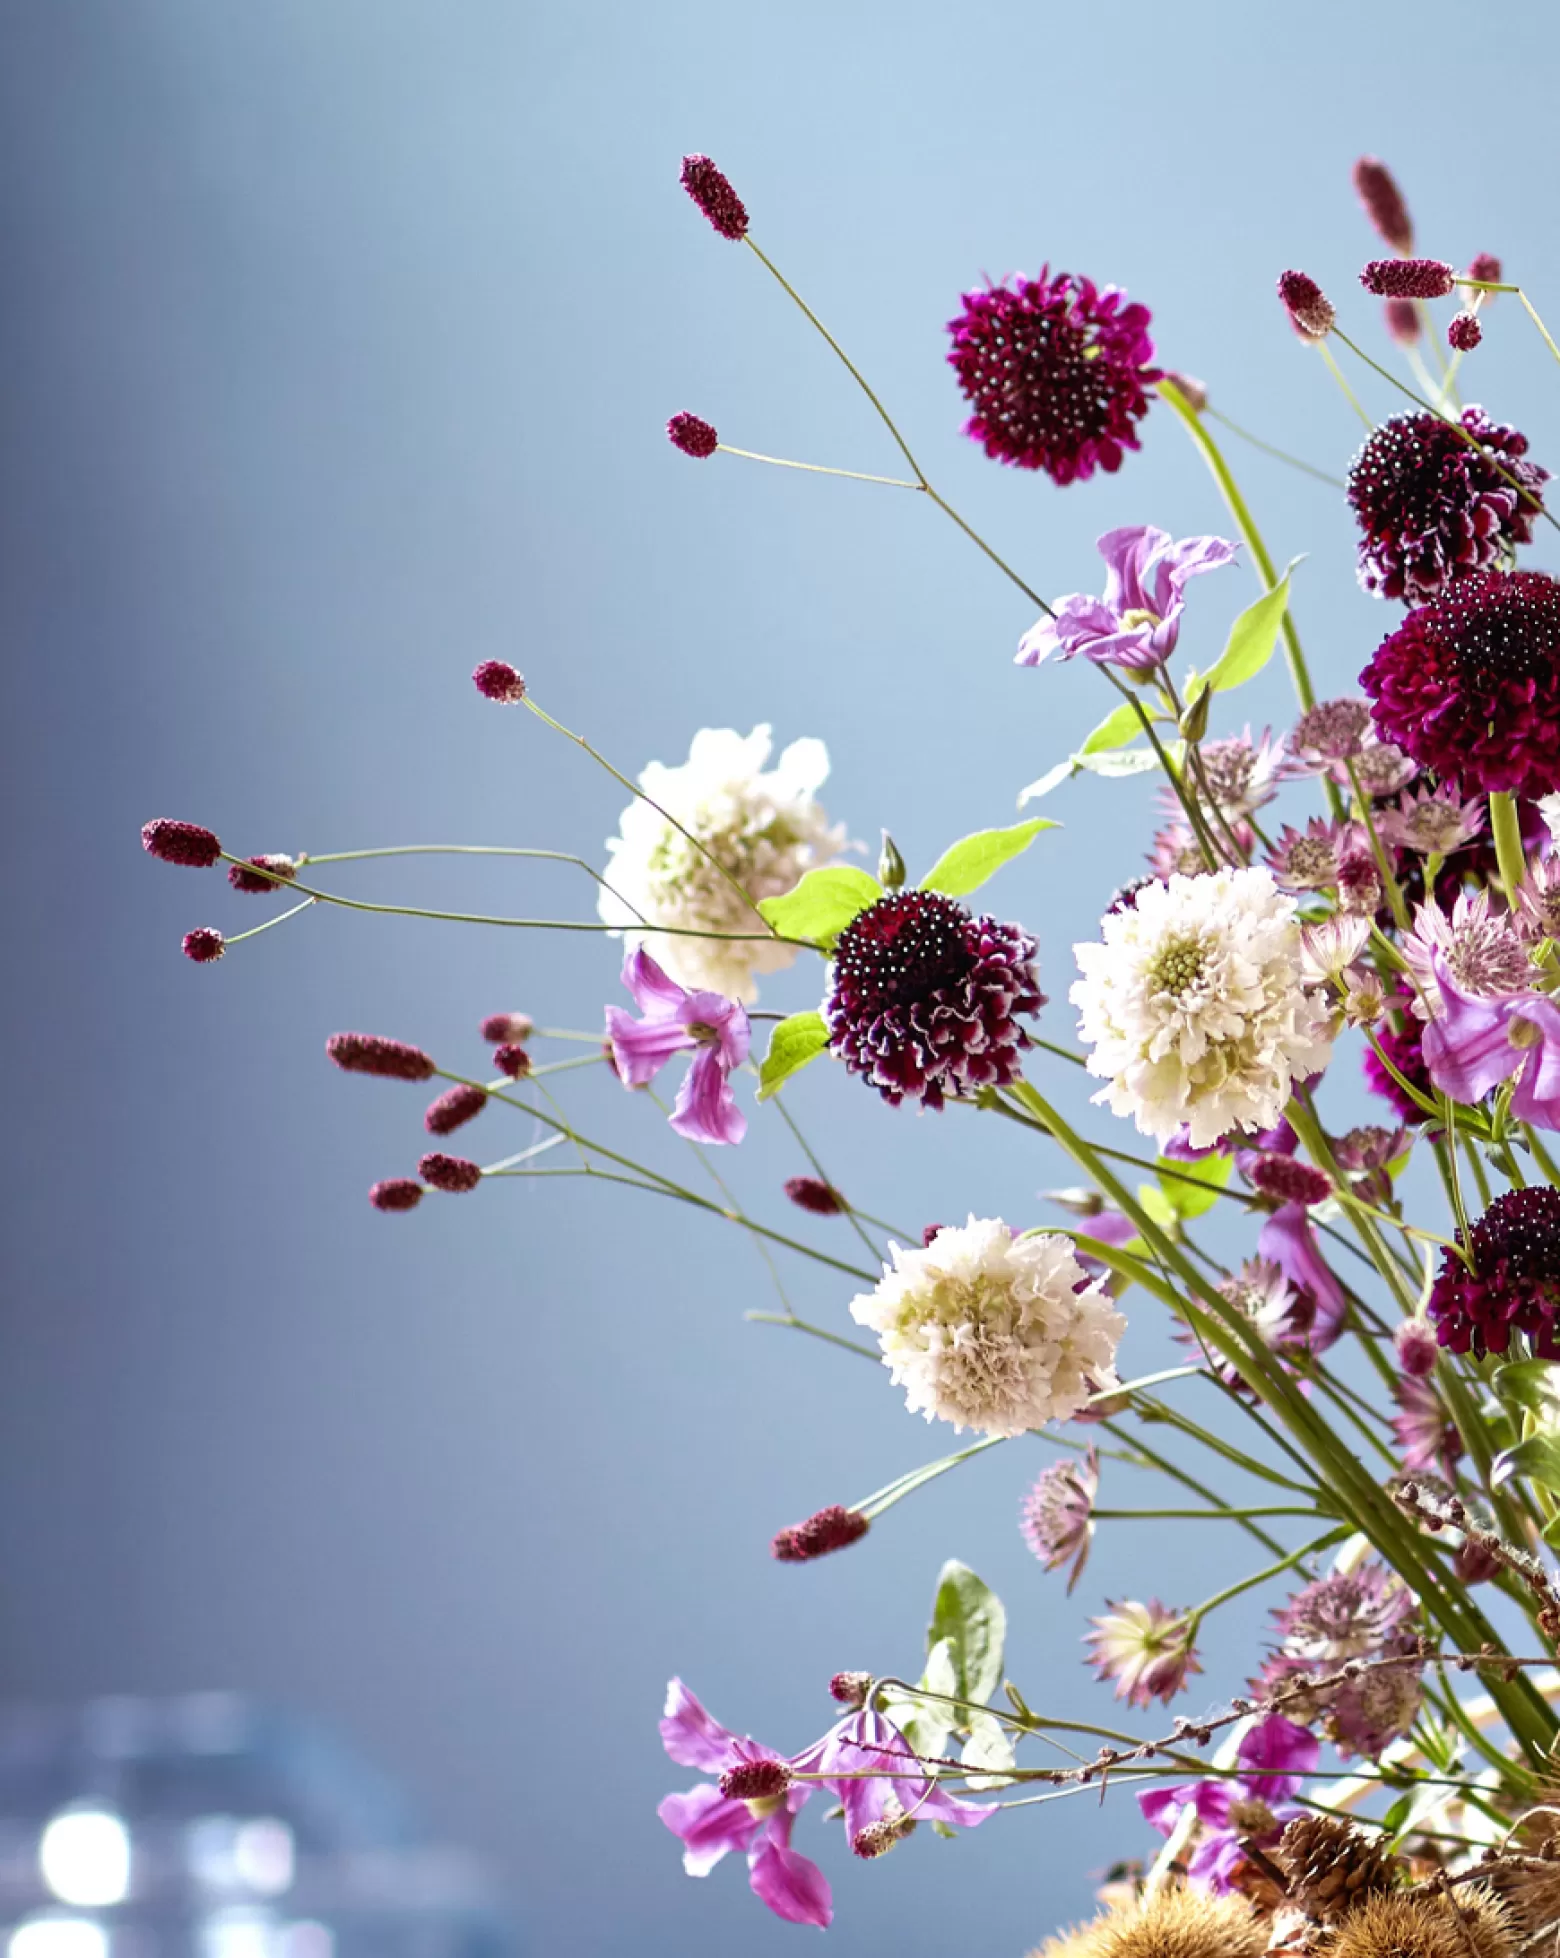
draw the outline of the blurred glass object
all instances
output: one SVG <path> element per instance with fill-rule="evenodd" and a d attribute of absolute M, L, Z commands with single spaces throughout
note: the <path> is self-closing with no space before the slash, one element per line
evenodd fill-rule
<path fill-rule="evenodd" d="M 399 1790 L 315 1725 L 235 1695 L 203 1694 L 164 1699 L 111 1698 L 71 1708 L 0 1708 L 0 1958 L 514 1958 L 516 1947 L 493 1891 L 470 1856 L 428 1841 Z"/>

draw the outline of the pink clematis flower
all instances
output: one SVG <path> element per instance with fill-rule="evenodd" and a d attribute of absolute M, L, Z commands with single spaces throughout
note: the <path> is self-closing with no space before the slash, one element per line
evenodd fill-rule
<path fill-rule="evenodd" d="M 1171 1836 L 1187 1807 L 1195 1810 L 1202 1827 L 1187 1866 L 1190 1882 L 1223 1893 L 1235 1888 L 1235 1879 L 1248 1859 L 1242 1844 L 1245 1839 L 1267 1848 L 1276 1843 L 1287 1822 L 1306 1812 L 1291 1801 L 1304 1775 L 1315 1767 L 1320 1751 L 1318 1741 L 1305 1729 L 1276 1714 L 1250 1726 L 1238 1745 L 1238 1775 L 1228 1779 L 1202 1781 L 1143 1793 L 1137 1799 L 1147 1822 L 1164 1836 Z"/>
<path fill-rule="evenodd" d="M 1074 594 L 1059 600 L 1054 617 L 1043 617 L 1022 639 L 1014 662 L 1036 667 L 1052 656 L 1067 660 L 1081 652 L 1094 661 L 1143 672 L 1162 665 L 1171 656 L 1177 641 L 1187 579 L 1230 563 L 1236 546 L 1211 535 L 1173 542 L 1168 533 L 1149 525 L 1107 531 L 1096 543 L 1109 568 L 1104 597 Z"/>
<path fill-rule="evenodd" d="M 837 1723 L 820 1741 L 795 1759 L 797 1771 L 817 1775 L 843 1806 L 846 1835 L 854 1854 L 869 1859 L 881 1854 L 919 1821 L 936 1821 L 952 1827 L 976 1827 L 996 1812 L 993 1806 L 968 1802 L 949 1794 L 923 1769 L 899 1730 L 881 1713 L 865 1707 Z"/>
<path fill-rule="evenodd" d="M 1441 951 L 1432 951 L 1430 961 L 1439 997 L 1438 1009 L 1423 1029 L 1422 1052 L 1432 1082 L 1455 1101 L 1474 1105 L 1501 1082 L 1515 1077 L 1510 1110 L 1518 1120 L 1547 1129 L 1560 1129 L 1560 1006 L 1542 995 L 1525 991 L 1484 998 L 1465 991 L 1454 982 Z"/>
<path fill-rule="evenodd" d="M 692 1051 L 694 1060 L 678 1092 L 669 1126 L 694 1142 L 740 1143 L 748 1126 L 729 1086 L 730 1072 L 748 1058 L 750 1022 L 743 1005 L 714 992 L 686 990 L 670 978 L 641 946 L 627 954 L 621 976 L 643 1017 L 636 1020 L 626 1009 L 606 1007 L 606 1019 L 614 1063 L 623 1082 L 632 1088 L 646 1085 L 677 1052 Z"/>

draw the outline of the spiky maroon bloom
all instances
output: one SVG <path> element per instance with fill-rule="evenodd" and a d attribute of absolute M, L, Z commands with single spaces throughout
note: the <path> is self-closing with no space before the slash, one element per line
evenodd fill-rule
<path fill-rule="evenodd" d="M 1481 252 L 1475 255 L 1467 270 L 1467 277 L 1474 280 L 1497 284 L 1502 282 L 1502 260 L 1494 254 Z"/>
<path fill-rule="evenodd" d="M 749 225 L 748 213 L 742 201 L 725 175 L 707 155 L 696 153 L 683 157 L 680 178 L 684 188 L 703 214 L 720 235 L 734 242 L 744 239 Z"/>
<path fill-rule="evenodd" d="M 1433 1099 L 1436 1093 L 1420 1048 L 1424 1025 L 1408 1010 L 1412 993 L 1404 987 L 1388 1002 L 1399 1009 L 1403 1023 L 1403 1032 L 1395 1032 L 1388 1021 L 1382 1020 L 1372 1031 L 1384 1055 L 1409 1084 Z M 1371 1091 L 1387 1100 L 1406 1124 L 1422 1124 L 1427 1118 L 1424 1110 L 1402 1091 L 1373 1048 L 1367 1046 L 1363 1061 L 1366 1082 Z"/>
<path fill-rule="evenodd" d="M 1465 312 L 1454 317 L 1447 327 L 1447 342 L 1455 350 L 1461 352 L 1471 351 L 1482 342 L 1482 327 L 1477 316 L 1471 312 Z"/>
<path fill-rule="evenodd" d="M 704 459 L 715 453 L 719 444 L 717 431 L 713 425 L 690 412 L 682 411 L 673 415 L 667 422 L 667 435 L 673 446 L 690 457 Z"/>
<path fill-rule="evenodd" d="M 193 929 L 185 935 L 182 941 L 182 949 L 185 956 L 198 963 L 214 962 L 224 956 L 225 946 L 224 934 L 215 928 L 204 927 Z"/>
<path fill-rule="evenodd" d="M 1378 158 L 1367 155 L 1359 158 L 1353 166 L 1352 175 L 1353 184 L 1368 219 L 1382 240 L 1395 251 L 1406 254 L 1412 251 L 1414 239 L 1412 223 L 1401 191 L 1388 167 Z"/>
<path fill-rule="evenodd" d="M 1399 1364 L 1405 1374 L 1419 1379 L 1427 1378 L 1433 1373 L 1439 1342 L 1433 1329 L 1426 1320 L 1407 1319 L 1399 1323 L 1394 1332 L 1394 1344 Z"/>
<path fill-rule="evenodd" d="M 836 1504 L 826 1507 L 798 1524 L 781 1529 L 772 1540 L 771 1553 L 776 1560 L 790 1562 L 809 1561 L 849 1546 L 865 1535 L 870 1527 L 869 1519 L 859 1512 Z"/>
<path fill-rule="evenodd" d="M 274 893 L 296 878 L 296 867 L 291 858 L 285 855 L 262 855 L 249 858 L 246 865 L 233 864 L 228 870 L 228 881 L 233 890 L 246 894 L 261 894 Z M 267 871 L 273 874 L 266 876 L 258 873 Z"/>
<path fill-rule="evenodd" d="M 1422 765 L 1470 792 L 1510 791 L 1534 800 L 1560 787 L 1560 582 L 1541 572 L 1488 572 L 1457 579 L 1437 601 L 1410 612 L 1401 627 L 1384 641 L 1359 679 L 1375 702 L 1373 713 L 1378 729 Z"/>
<path fill-rule="evenodd" d="M 500 1071 L 512 1079 L 519 1080 L 530 1074 L 532 1065 L 528 1052 L 524 1046 L 517 1043 L 504 1043 L 496 1049 L 493 1058 Z"/>
<path fill-rule="evenodd" d="M 787 1180 L 784 1185 L 785 1194 L 798 1207 L 817 1215 L 838 1215 L 847 1207 L 838 1192 L 821 1179 L 809 1176 L 797 1176 Z"/>
<path fill-rule="evenodd" d="M 435 1073 L 435 1063 L 423 1051 L 407 1043 L 379 1036 L 348 1032 L 331 1035 L 325 1044 L 328 1057 L 342 1070 L 412 1081 L 426 1080 Z"/>
<path fill-rule="evenodd" d="M 218 859 L 221 849 L 218 837 L 206 827 L 171 819 L 156 819 L 143 825 L 141 835 L 144 849 L 163 862 L 189 867 L 207 868 Z"/>
<path fill-rule="evenodd" d="M 829 1683 L 829 1691 L 832 1698 L 847 1707 L 858 1708 L 864 1704 L 872 1682 L 872 1674 L 860 1671 L 843 1671 L 833 1676 Z"/>
<path fill-rule="evenodd" d="M 1042 268 L 1038 276 L 963 294 L 962 314 L 948 324 L 954 347 L 947 357 L 974 412 L 963 432 L 983 444 L 986 454 L 1014 466 L 1045 471 L 1060 486 L 1090 478 L 1097 467 L 1111 474 L 1120 467 L 1124 450 L 1140 448 L 1135 426 L 1149 408 L 1146 388 L 1161 377 L 1153 366 L 1149 310 L 1114 287 L 1097 288 L 1091 280 Z"/>
<path fill-rule="evenodd" d="M 1295 330 L 1305 338 L 1324 339 L 1335 323 L 1335 309 L 1316 282 L 1308 274 L 1296 269 L 1288 269 L 1281 273 L 1277 281 L 1278 294 L 1288 313 Z"/>
<path fill-rule="evenodd" d="M 719 1792 L 728 1799 L 765 1801 L 781 1795 L 790 1787 L 793 1778 L 790 1766 L 779 1758 L 743 1759 L 725 1770 L 719 1778 Z"/>
<path fill-rule="evenodd" d="M 450 1133 L 472 1119 L 483 1110 L 488 1097 L 485 1089 L 474 1084 L 458 1083 L 446 1090 L 431 1103 L 425 1113 L 424 1126 L 428 1133 L 442 1136 Z"/>
<path fill-rule="evenodd" d="M 1420 316 L 1413 300 L 1392 297 L 1383 303 L 1383 320 L 1389 336 L 1400 346 L 1410 347 L 1416 344 L 1421 334 Z"/>
<path fill-rule="evenodd" d="M 481 663 L 472 673 L 473 683 L 484 697 L 498 704 L 520 704 L 526 696 L 526 684 L 523 676 L 509 663 L 495 658 Z"/>
<path fill-rule="evenodd" d="M 477 1163 L 438 1152 L 423 1155 L 418 1164 L 418 1174 L 429 1187 L 451 1193 L 464 1193 L 476 1189 L 483 1173 Z"/>
<path fill-rule="evenodd" d="M 534 1030 L 534 1023 L 530 1015 L 522 1013 L 497 1013 L 489 1016 L 482 1021 L 481 1036 L 483 1040 L 496 1046 L 507 1043 L 520 1043 L 528 1039 Z"/>
<path fill-rule="evenodd" d="M 1004 1086 L 1018 1076 L 1021 1051 L 1032 1043 L 1014 1016 L 1036 1014 L 1044 1003 L 1035 972 L 1036 941 L 1016 926 L 972 914 L 952 898 L 931 891 L 909 890 L 889 894 L 857 916 L 838 938 L 823 1007 L 831 1051 L 896 1106 L 906 1097 L 939 1109 L 948 1095 L 965 1096 L 982 1086 Z"/>
<path fill-rule="evenodd" d="M 1334 1191 L 1329 1178 L 1320 1171 L 1285 1154 L 1274 1152 L 1259 1155 L 1248 1171 L 1249 1179 L 1257 1189 L 1286 1203 L 1293 1202 L 1308 1206 L 1324 1202 Z"/>
<path fill-rule="evenodd" d="M 1503 1192 L 1459 1240 L 1470 1249 L 1477 1269 L 1472 1273 L 1451 1251 L 1445 1252 L 1427 1307 L 1442 1346 L 1456 1353 L 1505 1353 L 1514 1333 L 1524 1336 L 1534 1357 L 1560 1359 L 1555 1319 L 1560 1307 L 1560 1191 L 1543 1184 Z"/>
<path fill-rule="evenodd" d="M 1360 273 L 1360 282 L 1367 291 L 1386 297 L 1425 300 L 1441 297 L 1452 291 L 1456 277 L 1454 268 L 1443 261 L 1421 258 L 1396 258 L 1369 261 Z"/>
<path fill-rule="evenodd" d="M 423 1186 L 411 1178 L 393 1178 L 374 1183 L 369 1192 L 369 1200 L 375 1208 L 385 1212 L 401 1212 L 413 1210 L 423 1198 Z"/>
<path fill-rule="evenodd" d="M 1514 428 L 1494 423 L 1476 406 L 1462 411 L 1461 426 L 1471 441 L 1438 415 L 1422 413 L 1393 417 L 1372 432 L 1349 467 L 1348 497 L 1359 524 L 1358 575 L 1364 590 L 1417 605 L 1431 600 L 1456 578 L 1493 567 L 1519 544 L 1531 542 L 1534 522 L 1542 507 L 1538 492 L 1550 473 L 1525 459 L 1528 440 Z"/>

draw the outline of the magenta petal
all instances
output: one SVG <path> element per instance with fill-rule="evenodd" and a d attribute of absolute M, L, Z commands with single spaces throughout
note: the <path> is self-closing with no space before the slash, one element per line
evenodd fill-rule
<path fill-rule="evenodd" d="M 1293 1286 L 1309 1296 L 1315 1304 L 1315 1316 L 1305 1342 L 1312 1352 L 1324 1352 L 1338 1338 L 1347 1309 L 1343 1288 L 1322 1257 L 1314 1228 L 1304 1205 L 1286 1202 L 1264 1222 L 1257 1240 L 1257 1255 L 1278 1264 Z"/>
<path fill-rule="evenodd" d="M 757 1825 L 745 1802 L 723 1796 L 715 1784 L 702 1784 L 686 1793 L 668 1795 L 658 1806 L 657 1815 L 684 1843 L 684 1868 L 689 1875 L 703 1877 L 728 1853 L 748 1850 Z"/>
<path fill-rule="evenodd" d="M 692 1141 L 716 1144 L 739 1144 L 746 1133 L 746 1118 L 738 1108 L 719 1055 L 710 1047 L 700 1047 L 679 1089 L 669 1124 L 674 1131 Z"/>
<path fill-rule="evenodd" d="M 679 1020 L 667 1018 L 637 1020 L 624 1009 L 610 1006 L 605 1009 L 607 1029 L 619 1075 L 628 1086 L 646 1085 L 674 1055 L 697 1044 Z"/>
<path fill-rule="evenodd" d="M 1174 1831 L 1186 1806 L 1195 1796 L 1195 1784 L 1183 1784 L 1145 1792 L 1137 1796 L 1139 1807 L 1146 1821 L 1157 1831 L 1167 1837 Z"/>
<path fill-rule="evenodd" d="M 1560 1129 L 1560 1011 L 1551 1001 L 1537 997 L 1522 1004 L 1519 1014 L 1512 1016 L 1535 1026 L 1541 1035 L 1537 1045 L 1521 1050 L 1523 1062 L 1511 1102 L 1512 1113 L 1520 1120 L 1545 1129 Z"/>
<path fill-rule="evenodd" d="M 687 995 L 685 989 L 672 980 L 640 944 L 626 955 L 620 981 L 631 994 L 641 1012 L 649 1012 L 656 1004 L 672 1011 L 680 1008 Z"/>
<path fill-rule="evenodd" d="M 1305 1728 L 1277 1714 L 1267 1717 L 1248 1730 L 1239 1744 L 1238 1761 L 1244 1769 L 1261 1771 L 1260 1778 L 1272 1801 L 1282 1800 L 1293 1793 L 1299 1781 L 1288 1778 L 1307 1773 L 1316 1767 L 1320 1751 L 1318 1739 Z"/>
<path fill-rule="evenodd" d="M 746 1011 L 739 1003 L 715 992 L 699 991 L 687 995 L 678 1016 L 685 1026 L 701 1025 L 710 1027 L 717 1034 L 722 1067 L 729 1072 L 747 1059 L 750 1043 L 750 1025 Z"/>
<path fill-rule="evenodd" d="M 832 1920 L 832 1894 L 828 1881 L 816 1864 L 769 1832 L 749 1854 L 751 1890 L 777 1915 L 789 1922 L 827 1928 Z"/>
<path fill-rule="evenodd" d="M 674 1677 L 668 1685 L 660 1732 L 666 1753 L 678 1764 L 709 1772 L 720 1773 L 730 1764 L 738 1737 L 713 1718 L 680 1678 Z"/>
<path fill-rule="evenodd" d="M 1096 548 L 1106 561 L 1108 573 L 1104 602 L 1115 613 L 1131 609 L 1147 609 L 1160 613 L 1163 609 L 1152 602 L 1154 594 L 1145 588 L 1144 573 L 1157 557 L 1172 545 L 1168 533 L 1154 526 L 1128 526 L 1106 532 L 1097 539 Z"/>

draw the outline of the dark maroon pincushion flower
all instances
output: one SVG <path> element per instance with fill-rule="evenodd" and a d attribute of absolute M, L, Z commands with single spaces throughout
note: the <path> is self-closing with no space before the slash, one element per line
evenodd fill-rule
<path fill-rule="evenodd" d="M 225 940 L 223 934 L 215 928 L 195 928 L 186 934 L 182 941 L 182 949 L 185 956 L 198 963 L 215 962 L 225 954 Z"/>
<path fill-rule="evenodd" d="M 1140 447 L 1135 426 L 1148 409 L 1147 387 L 1157 380 L 1147 307 L 1127 301 L 1125 293 L 1067 273 L 1050 274 L 1046 265 L 1035 279 L 1020 278 L 963 295 L 963 312 L 948 324 L 954 347 L 947 357 L 973 410 L 964 432 L 984 445 L 986 454 L 1014 466 L 1045 471 L 1059 486 L 1090 478 L 1097 467 L 1112 473 L 1121 465 L 1124 449 Z"/>
<path fill-rule="evenodd" d="M 291 858 L 284 855 L 262 855 L 249 858 L 244 865 L 234 864 L 228 870 L 228 881 L 233 890 L 246 894 L 261 894 L 274 893 L 296 878 L 296 867 Z M 270 872 L 269 877 L 260 872 Z"/>
<path fill-rule="evenodd" d="M 428 1133 L 442 1136 L 450 1133 L 475 1117 L 486 1106 L 487 1090 L 474 1084 L 457 1083 L 438 1096 L 425 1112 L 424 1125 Z"/>
<path fill-rule="evenodd" d="M 1388 1002 L 1400 1010 L 1404 1031 L 1396 1033 L 1385 1018 L 1372 1030 L 1384 1055 L 1409 1084 L 1433 1099 L 1436 1093 L 1421 1051 L 1423 1024 L 1409 1010 L 1410 991 L 1404 987 Z M 1424 1110 L 1406 1094 L 1385 1067 L 1373 1048 L 1367 1046 L 1362 1064 L 1369 1089 L 1389 1102 L 1406 1124 L 1422 1124 L 1427 1118 Z"/>
<path fill-rule="evenodd" d="M 1445 1252 L 1427 1307 L 1442 1346 L 1456 1353 L 1505 1353 L 1514 1334 L 1522 1334 L 1535 1357 L 1560 1360 L 1555 1320 L 1560 1308 L 1560 1191 L 1543 1184 L 1503 1192 L 1460 1240 L 1471 1251 L 1476 1268 L 1472 1273 L 1452 1251 Z"/>
<path fill-rule="evenodd" d="M 1481 252 L 1475 255 L 1468 268 L 1466 276 L 1477 281 L 1497 284 L 1502 282 L 1502 261 L 1494 254 Z"/>
<path fill-rule="evenodd" d="M 501 660 L 493 659 L 481 663 L 473 672 L 472 679 L 478 690 L 484 697 L 499 704 L 519 704 L 525 699 L 526 684 L 522 675 L 510 664 Z"/>
<path fill-rule="evenodd" d="M 1413 301 L 1399 298 L 1385 300 L 1383 307 L 1384 322 L 1389 336 L 1398 344 L 1406 347 L 1415 345 L 1420 337 L 1420 317 Z"/>
<path fill-rule="evenodd" d="M 742 1759 L 721 1773 L 718 1785 L 721 1794 L 729 1799 L 748 1801 L 764 1801 L 782 1795 L 791 1784 L 792 1774 L 789 1764 L 777 1758 Z"/>
<path fill-rule="evenodd" d="M 682 411 L 672 415 L 667 424 L 667 435 L 674 447 L 693 458 L 704 459 L 715 453 L 719 444 L 718 432 L 713 425 L 690 412 Z"/>
<path fill-rule="evenodd" d="M 161 861 L 182 866 L 205 868 L 214 863 L 222 852 L 218 837 L 206 827 L 171 819 L 156 819 L 145 824 L 141 832 L 144 849 Z"/>
<path fill-rule="evenodd" d="M 1455 781 L 1467 792 L 1512 792 L 1535 799 L 1560 788 L 1560 583 L 1543 572 L 1490 572 L 1457 579 L 1436 602 L 1411 611 L 1400 628 L 1383 642 L 1360 677 L 1380 733 L 1444 779 Z"/>
<path fill-rule="evenodd" d="M 524 1046 L 517 1043 L 502 1043 L 495 1051 L 493 1058 L 499 1070 L 513 1080 L 518 1080 L 530 1074 L 532 1064 L 528 1052 Z"/>
<path fill-rule="evenodd" d="M 889 894 L 857 916 L 843 931 L 836 946 L 823 1007 L 831 1051 L 896 1106 L 906 1098 L 940 1109 L 947 1095 L 966 1096 L 982 1086 L 1006 1086 L 1020 1071 L 1019 1053 L 1031 1043 L 1014 1016 L 1036 1014 L 1044 1003 L 1036 975 L 1037 942 L 1016 926 L 972 914 L 953 899 L 934 891 L 910 890 Z"/>
<path fill-rule="evenodd" d="M 1333 1192 L 1332 1182 L 1322 1172 L 1284 1153 L 1262 1153 L 1248 1170 L 1249 1179 L 1256 1188 L 1287 1203 L 1292 1202 L 1308 1206 L 1324 1202 Z"/>
<path fill-rule="evenodd" d="M 369 1191 L 369 1200 L 376 1209 L 389 1213 L 410 1211 L 416 1207 L 424 1194 L 422 1184 L 409 1178 L 395 1178 L 376 1182 Z"/>
<path fill-rule="evenodd" d="M 481 1180 L 482 1170 L 477 1163 L 438 1152 L 423 1155 L 418 1164 L 418 1172 L 424 1183 L 433 1188 L 450 1193 L 464 1193 L 475 1189 Z"/>
<path fill-rule="evenodd" d="M 379 1036 L 348 1032 L 331 1035 L 325 1044 L 328 1057 L 342 1070 L 410 1081 L 421 1081 L 429 1078 L 436 1072 L 433 1060 L 419 1049 L 409 1044 Z"/>
<path fill-rule="evenodd" d="M 1367 291 L 1386 297 L 1426 300 L 1441 297 L 1452 291 L 1456 278 L 1454 268 L 1443 261 L 1419 258 L 1395 258 L 1368 262 L 1360 274 L 1360 282 Z"/>
<path fill-rule="evenodd" d="M 1335 309 L 1315 281 L 1303 271 L 1289 269 L 1280 274 L 1277 283 L 1277 291 L 1297 332 L 1307 339 L 1323 339 L 1330 332 L 1335 321 Z"/>
<path fill-rule="evenodd" d="M 1354 187 L 1367 217 L 1381 239 L 1395 251 L 1406 254 L 1412 251 L 1414 240 L 1412 222 L 1401 191 L 1388 167 L 1378 158 L 1366 155 L 1359 158 L 1353 167 L 1352 176 Z"/>
<path fill-rule="evenodd" d="M 784 1185 L 785 1193 L 792 1202 L 805 1210 L 817 1215 L 833 1215 L 841 1213 L 846 1207 L 838 1192 L 818 1177 L 798 1176 L 787 1180 Z"/>
<path fill-rule="evenodd" d="M 1455 351 L 1466 352 L 1475 349 L 1482 341 L 1482 327 L 1477 316 L 1472 311 L 1456 315 L 1449 323 L 1447 329 L 1447 342 Z"/>
<path fill-rule="evenodd" d="M 808 1561 L 849 1546 L 866 1534 L 870 1526 L 869 1518 L 859 1512 L 837 1504 L 826 1507 L 798 1524 L 783 1529 L 772 1539 L 771 1554 L 778 1561 Z"/>
<path fill-rule="evenodd" d="M 1529 544 L 1542 503 L 1539 492 L 1551 473 L 1526 459 L 1528 441 L 1517 429 L 1492 422 L 1478 407 L 1471 406 L 1461 413 L 1461 429 L 1429 412 L 1393 417 L 1372 432 L 1349 467 L 1348 496 L 1359 525 L 1358 578 L 1364 590 L 1415 605 L 1433 599 L 1457 577 L 1494 568 L 1520 544 Z"/>
<path fill-rule="evenodd" d="M 680 180 L 685 190 L 718 233 L 730 241 L 742 241 L 750 225 L 746 208 L 727 177 L 707 155 L 695 153 L 683 157 Z"/>

